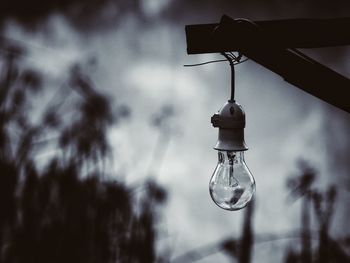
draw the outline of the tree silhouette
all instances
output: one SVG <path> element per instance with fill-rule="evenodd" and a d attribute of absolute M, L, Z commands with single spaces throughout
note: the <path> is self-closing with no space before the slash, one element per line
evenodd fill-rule
<path fill-rule="evenodd" d="M 108 97 L 98 92 L 88 77 L 77 66 L 71 69 L 66 90 L 42 109 L 42 113 L 33 113 L 32 109 L 43 104 L 37 96 L 43 93 L 45 79 L 43 75 L 31 69 L 21 67 L 21 57 L 23 50 L 18 47 L 12 47 L 1 60 L 0 95 L 0 262 L 152 262 L 161 261 L 161 256 L 157 255 L 155 246 L 156 232 L 154 225 L 157 219 L 157 207 L 166 200 L 166 191 L 154 182 L 146 181 L 143 193 L 139 197 L 140 205 L 132 194 L 133 189 L 127 186 L 121 180 L 112 180 L 104 170 L 104 161 L 110 154 L 110 147 L 106 136 L 109 126 L 128 116 L 126 107 L 121 107 L 122 111 L 114 114 Z M 56 154 L 46 156 L 44 161 L 36 157 L 49 149 L 53 149 Z M 80 95 L 68 107 L 65 103 L 73 97 L 74 93 Z M 51 134 L 55 134 L 54 139 L 49 139 Z M 68 112 L 68 118 L 63 118 Z"/>
<path fill-rule="evenodd" d="M 310 199 L 313 193 L 312 186 L 316 176 L 316 171 L 312 168 L 304 161 L 300 160 L 299 163 L 299 169 L 302 171 L 300 176 L 295 177 L 288 180 L 287 185 L 291 189 L 291 193 L 294 198 L 298 198 L 303 197 L 302 201 L 301 222 L 300 221 L 301 229 L 301 254 L 300 261 L 303 263 L 310 263 L 312 262 L 310 234 Z"/>
<path fill-rule="evenodd" d="M 341 262 L 350 262 L 350 257 L 346 254 L 337 241 L 330 237 L 329 230 L 332 217 L 334 213 L 334 205 L 337 192 L 335 186 L 329 186 L 326 191 L 322 191 L 312 186 L 317 174 L 315 169 L 311 167 L 304 161 L 299 162 L 300 175 L 293 177 L 288 180 L 287 185 L 291 190 L 291 193 L 294 198 L 302 197 L 301 226 L 301 249 L 300 253 L 296 252 L 293 248 L 289 248 L 286 257 L 285 262 L 313 262 L 318 263 Z M 313 251 L 311 244 L 312 234 L 310 220 L 310 203 L 313 206 L 318 225 L 318 243 L 317 252 Z"/>

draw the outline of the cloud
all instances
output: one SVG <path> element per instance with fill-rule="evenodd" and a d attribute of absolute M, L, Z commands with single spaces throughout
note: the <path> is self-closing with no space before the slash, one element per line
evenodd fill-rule
<path fill-rule="evenodd" d="M 79 29 L 87 31 L 96 30 L 100 25 L 108 26 L 108 22 L 113 22 L 114 27 L 126 15 L 132 13 L 137 15 L 140 9 L 140 5 L 139 0 L 131 0 L 127 1 L 117 0 L 50 0 L 46 1 L 36 0 L 15 0 L 13 1 L 0 1 L 0 23 L 3 24 L 10 19 L 17 21 L 25 27 L 32 30 L 43 27 L 42 22 L 46 20 L 50 15 L 55 14 L 63 15 L 71 24 Z"/>

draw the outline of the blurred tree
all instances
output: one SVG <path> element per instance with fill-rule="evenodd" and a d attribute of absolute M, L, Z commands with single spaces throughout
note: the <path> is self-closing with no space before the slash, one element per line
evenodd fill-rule
<path fill-rule="evenodd" d="M 166 200 L 166 191 L 154 182 L 146 182 L 145 192 L 140 196 L 141 204 L 137 204 L 132 193 L 132 188 L 128 187 L 120 181 L 113 181 L 107 177 L 101 164 L 110 153 L 107 135 L 108 128 L 120 118 L 124 118 L 128 116 L 126 107 L 119 107 L 121 114 L 114 114 L 108 97 L 96 91 L 88 77 L 75 66 L 71 71 L 68 83 L 69 91 L 61 91 L 61 102 L 55 97 L 47 107 L 36 96 L 43 88 L 45 80 L 40 73 L 20 66 L 22 48 L 7 49 L 6 56 L 1 57 L 0 96 L 0 262 L 154 262 L 162 261 L 156 250 L 156 231 L 154 226 L 156 221 L 157 206 Z M 56 153 L 40 161 L 36 157 L 50 147 Z M 78 100 L 70 101 L 73 108 L 61 106 L 73 97 L 72 91 L 79 94 Z M 58 134 L 57 138 L 46 140 L 52 133 Z M 37 108 L 42 108 L 42 113 L 36 112 Z M 63 114 L 69 114 L 68 121 Z"/>
<path fill-rule="evenodd" d="M 291 190 L 291 193 L 294 198 L 303 198 L 302 202 L 301 221 L 301 251 L 299 255 L 293 248 L 289 248 L 284 262 L 313 262 L 317 263 L 350 262 L 350 257 L 346 254 L 337 241 L 331 238 L 329 232 L 331 219 L 334 213 L 334 205 L 337 192 L 335 186 L 329 186 L 327 190 L 323 192 L 313 186 L 317 174 L 315 170 L 304 161 L 299 162 L 300 175 L 292 177 L 288 180 L 287 185 Z M 311 235 L 310 212 L 310 204 L 313 205 L 318 225 L 318 243 L 317 252 L 313 251 L 311 244 L 312 234 Z"/>
<path fill-rule="evenodd" d="M 301 229 L 301 256 L 300 261 L 303 263 L 312 263 L 311 245 L 310 236 L 311 238 L 310 227 L 310 199 L 313 193 L 312 186 L 316 175 L 316 171 L 312 168 L 304 161 L 300 160 L 298 164 L 301 171 L 301 175 L 288 180 L 287 185 L 291 190 L 292 197 L 297 198 L 303 197 L 302 201 L 301 222 L 300 221 Z"/>
<path fill-rule="evenodd" d="M 253 251 L 254 237 L 254 233 L 252 224 L 254 211 L 255 200 L 253 198 L 252 200 L 245 209 L 244 214 L 243 224 L 241 237 L 238 239 L 229 239 L 225 241 L 221 244 L 223 250 L 231 257 L 234 262 L 236 261 L 240 263 L 250 263 L 252 258 Z"/>

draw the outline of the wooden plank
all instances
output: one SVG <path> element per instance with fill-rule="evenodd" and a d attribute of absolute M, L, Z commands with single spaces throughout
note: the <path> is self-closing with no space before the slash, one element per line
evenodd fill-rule
<path fill-rule="evenodd" d="M 271 36 L 276 46 L 288 48 L 311 48 L 350 45 L 350 18 L 337 18 L 335 19 L 296 19 L 265 21 L 256 21 L 254 22 L 262 32 L 262 34 Z M 187 45 L 187 50 L 188 54 L 212 53 L 227 51 L 237 51 L 239 42 L 249 39 L 249 34 L 239 22 L 226 16 L 222 16 L 221 23 L 227 23 L 228 20 L 232 20 L 230 32 L 226 32 L 226 35 L 224 39 L 215 33 L 215 29 L 220 25 L 220 23 L 191 25 L 185 26 Z M 226 41 L 228 41 L 232 44 L 229 47 Z M 259 46 L 259 43 L 254 44 Z"/>
<path fill-rule="evenodd" d="M 274 24 L 273 21 L 264 22 L 260 22 L 261 26 L 266 26 L 270 28 L 274 27 L 274 30 L 268 31 L 262 30 L 246 21 L 238 22 L 224 15 L 218 28 L 218 24 L 209 24 L 198 26 L 187 26 L 186 31 L 189 54 L 195 54 L 213 52 L 239 51 L 244 55 L 277 74 L 281 76 L 285 81 L 349 113 L 350 111 L 350 80 L 347 78 L 296 50 L 290 47 L 319 47 L 323 45 L 342 45 L 346 43 L 350 44 L 350 37 L 348 42 L 347 38 L 343 36 L 327 41 L 327 30 L 331 29 L 331 25 L 338 25 L 342 24 L 340 20 L 326 20 L 331 23 L 328 25 L 325 20 L 285 20 L 281 23 Z M 306 24 L 301 39 L 293 41 L 293 36 L 297 37 L 296 32 L 291 29 L 302 27 L 304 21 Z M 324 36 L 318 33 L 312 34 L 310 32 L 314 26 L 317 33 L 318 26 L 326 25 Z M 308 37 L 308 31 L 314 38 Z M 282 30 L 284 25 L 286 25 L 286 30 Z M 292 42 L 287 44 L 289 38 Z M 288 33 L 292 35 L 287 38 Z M 343 20 L 348 23 L 348 19 Z M 347 31 L 344 35 L 349 35 Z"/>

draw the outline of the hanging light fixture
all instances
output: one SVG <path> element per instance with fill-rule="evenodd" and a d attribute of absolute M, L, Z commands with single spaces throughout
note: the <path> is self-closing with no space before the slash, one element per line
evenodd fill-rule
<path fill-rule="evenodd" d="M 244 140 L 245 116 L 243 108 L 234 100 L 235 82 L 234 61 L 239 64 L 241 56 L 236 57 L 231 53 L 222 53 L 230 63 L 231 69 L 231 97 L 216 114 L 213 115 L 211 119 L 212 126 L 219 128 L 218 139 L 214 149 L 218 151 L 218 163 L 210 180 L 209 187 L 210 194 L 215 204 L 224 209 L 233 211 L 244 208 L 252 198 L 255 192 L 255 181 L 244 160 L 244 152 L 248 149 Z"/>
<path fill-rule="evenodd" d="M 245 207 L 253 197 L 255 192 L 255 181 L 251 173 L 244 160 L 244 152 L 248 149 L 244 140 L 245 116 L 243 108 L 235 100 L 235 75 L 234 66 L 247 60 L 241 60 L 242 55 L 235 56 L 232 52 L 227 53 L 220 53 L 226 58 L 223 60 L 216 60 L 197 64 L 185 65 L 183 66 L 198 66 L 216 62 L 229 61 L 231 69 L 231 97 L 216 114 L 213 115 L 211 119 L 213 126 L 219 128 L 218 139 L 214 149 L 218 151 L 218 163 L 210 180 L 209 185 L 209 191 L 212 198 L 216 205 L 223 209 L 232 211 L 241 209 Z"/>
<path fill-rule="evenodd" d="M 332 33 L 340 24 L 344 25 L 348 23 L 343 19 L 332 19 L 290 20 L 268 21 L 255 22 L 245 19 L 233 19 L 223 14 L 220 23 L 212 24 L 186 25 L 187 54 L 196 54 L 224 52 L 231 50 L 242 52 L 256 62 L 279 75 L 291 84 L 349 113 L 350 107 L 349 101 L 345 95 L 348 91 L 349 79 L 333 71 L 297 50 L 296 48 L 313 48 L 345 44 L 339 37 L 343 34 L 332 34 L 332 42 L 327 38 L 327 34 L 315 35 L 314 31 L 324 30 Z M 213 115 L 211 121 L 214 127 L 219 127 L 218 140 L 214 148 L 218 151 L 218 163 L 209 183 L 210 194 L 214 202 L 220 207 L 227 210 L 238 210 L 244 208 L 254 196 L 255 190 L 255 181 L 244 160 L 244 152 L 248 149 L 244 141 L 245 115 L 242 107 L 234 100 L 234 65 L 243 62 L 240 55 L 237 57 L 230 53 L 220 53 L 225 56 L 226 60 L 218 60 L 186 66 L 195 66 L 222 61 L 229 61 L 232 69 L 232 88 L 231 97 L 217 113 Z M 290 37 L 289 31 L 294 31 L 295 37 Z M 330 83 L 334 88 L 328 89 Z"/>

